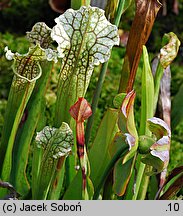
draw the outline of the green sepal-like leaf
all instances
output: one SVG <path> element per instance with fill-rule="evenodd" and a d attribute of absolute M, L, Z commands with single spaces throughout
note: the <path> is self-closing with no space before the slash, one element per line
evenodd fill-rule
<path fill-rule="evenodd" d="M 43 149 L 43 154 L 41 162 L 38 180 L 38 184 L 37 188 L 40 190 L 37 193 L 37 199 L 46 199 L 47 196 L 50 188 L 52 185 L 55 172 L 58 161 L 59 158 L 64 157 L 64 158 L 68 156 L 68 155 L 71 151 L 71 146 L 73 143 L 73 136 L 72 131 L 67 124 L 63 122 L 60 128 L 59 129 L 53 128 L 46 126 L 42 131 L 37 133 L 36 140 L 38 147 L 44 148 Z"/>
<path fill-rule="evenodd" d="M 139 153 L 142 154 L 146 154 L 150 152 L 150 147 L 155 143 L 155 139 L 153 139 L 153 138 L 146 135 L 141 135 L 143 136 L 139 136 L 139 146 L 138 150 L 139 148 Z"/>
<path fill-rule="evenodd" d="M 124 163 L 124 159 L 119 159 L 117 163 L 115 164 L 114 169 L 114 182 L 113 186 L 115 193 L 119 196 L 125 195 L 124 194 L 125 192 L 131 176 L 134 165 L 134 161 L 135 157 L 132 158 L 128 160 Z M 113 158 L 115 156 L 116 152 L 120 151 L 120 148 L 122 148 L 122 146 L 129 146 L 129 152 L 132 147 L 132 143 L 131 141 L 127 141 L 126 139 L 130 139 L 130 134 L 123 135 L 121 132 L 117 132 L 112 142 L 109 149 L 110 151 L 111 158 Z M 132 139 L 134 138 L 132 137 L 131 137 Z M 134 139 L 133 141 L 135 141 Z"/>
<path fill-rule="evenodd" d="M 114 137 L 114 138 L 109 146 L 109 151 L 111 158 L 114 157 L 115 154 L 121 147 L 123 145 L 129 146 L 128 143 L 125 142 L 125 134 L 124 136 L 121 132 L 117 132 Z"/>
<path fill-rule="evenodd" d="M 151 166 L 156 169 L 152 172 L 150 170 L 150 173 L 147 172 L 149 175 L 160 172 L 167 168 L 169 161 L 169 157 L 170 141 L 171 133 L 169 128 L 167 124 L 162 120 L 158 118 L 154 117 L 150 119 L 148 119 L 149 128 L 152 133 L 157 137 L 157 141 L 150 147 L 150 154 L 147 154 L 143 159 L 142 157 L 142 162 Z"/>
<path fill-rule="evenodd" d="M 121 106 L 124 99 L 126 95 L 126 93 L 121 93 L 117 95 L 116 95 L 113 101 L 113 104 L 115 108 L 119 109 Z"/>
<path fill-rule="evenodd" d="M 133 169 L 133 164 L 134 158 L 132 158 L 129 160 L 124 164 L 122 164 L 122 159 L 119 159 L 117 163 L 115 164 L 114 171 L 114 183 L 113 188 L 115 192 L 118 196 L 123 196 L 125 192 L 131 176 Z"/>
<path fill-rule="evenodd" d="M 108 22 L 104 15 L 104 11 L 98 8 L 92 7 L 88 7 L 82 6 L 79 10 L 75 11 L 71 9 L 67 10 L 64 14 L 55 19 L 57 25 L 53 29 L 51 35 L 53 39 L 58 43 L 58 50 L 59 56 L 63 58 L 58 87 L 56 110 L 55 126 L 59 126 L 62 121 L 68 122 L 70 118 L 68 111 L 71 106 L 76 102 L 78 97 L 84 97 L 95 65 L 106 62 L 110 56 L 110 51 L 113 45 L 119 45 L 119 38 L 117 32 L 117 27 L 113 25 Z"/>
<path fill-rule="evenodd" d="M 159 118 L 154 117 L 150 119 L 148 119 L 148 126 L 151 131 L 157 138 L 158 139 L 162 138 L 164 136 L 169 136 L 169 137 L 171 136 L 171 132 L 169 127 L 168 126 L 164 121 Z"/>
<path fill-rule="evenodd" d="M 146 155 L 148 156 L 142 158 L 141 160 L 144 164 L 151 165 L 149 166 L 153 167 L 153 169 L 147 170 L 145 171 L 146 175 L 152 175 L 160 173 L 164 168 L 164 162 L 159 158 L 150 154 Z"/>
<path fill-rule="evenodd" d="M 163 38 L 162 42 L 163 46 L 163 48 L 161 48 L 160 53 L 160 62 L 164 69 L 166 69 L 171 63 L 177 55 L 179 49 L 180 43 L 180 42 L 176 35 L 172 32 L 169 33 L 164 35 Z"/>
<path fill-rule="evenodd" d="M 125 138 L 126 143 L 129 145 L 129 151 L 126 155 L 123 160 L 123 164 L 124 163 L 133 157 L 138 147 L 138 136 L 137 131 L 135 125 L 133 108 L 135 96 L 135 92 L 133 91 L 132 91 L 128 93 L 123 101 L 121 108 L 121 110 L 119 114 L 118 125 L 121 132 Z"/>

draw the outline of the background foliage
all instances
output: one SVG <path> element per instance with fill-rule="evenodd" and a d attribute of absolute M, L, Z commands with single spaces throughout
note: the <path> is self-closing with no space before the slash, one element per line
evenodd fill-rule
<path fill-rule="evenodd" d="M 7 45 L 13 51 L 17 51 L 20 53 L 26 53 L 28 49 L 29 45 L 24 36 L 26 31 L 30 31 L 32 27 L 36 22 L 41 21 L 45 22 L 48 26 L 52 27 L 54 23 L 54 18 L 58 16 L 58 13 L 54 12 L 50 7 L 47 0 L 24 0 L 20 1 L 16 0 L 11 0 L 7 7 L 1 8 L 0 13 L 0 92 L 0 138 L 4 119 L 3 118 L 6 107 L 7 99 L 12 79 L 13 74 L 10 61 L 5 60 L 4 53 L 4 49 Z M 112 101 L 118 90 L 121 69 L 123 61 L 121 60 L 124 56 L 125 48 L 122 43 L 121 47 L 116 47 L 113 49 L 106 77 L 99 102 L 94 122 L 94 125 L 92 130 L 91 141 L 93 140 L 98 126 L 103 115 L 108 107 L 113 107 Z M 183 0 L 179 0 L 179 13 L 175 14 L 172 10 L 172 1 L 168 1 L 167 15 L 163 16 L 161 10 L 155 22 L 152 33 L 147 44 L 148 49 L 150 52 L 151 59 L 156 53 L 158 53 L 161 46 L 161 40 L 164 33 L 167 32 L 172 31 L 178 35 L 182 45 L 183 43 Z M 177 165 L 182 163 L 183 153 L 183 122 L 180 115 L 180 119 L 177 125 L 172 128 L 172 141 L 171 145 L 169 170 L 172 170 Z M 183 46 L 181 46 L 178 56 L 171 67 L 171 73 L 172 77 L 171 84 L 171 99 L 174 104 L 174 99 L 180 90 L 180 88 L 183 83 L 183 74 L 182 70 L 183 66 Z M 57 73 L 59 69 L 59 64 L 53 72 L 52 79 L 47 89 L 46 99 L 47 103 L 46 114 L 48 118 L 49 124 L 52 124 L 53 118 L 52 114 L 55 104 L 55 90 Z M 136 112 L 135 115 L 137 124 L 139 124 L 140 108 L 140 95 L 141 93 L 140 88 L 141 84 L 140 80 L 142 68 L 140 63 L 135 84 L 135 89 L 137 93 L 137 97 L 135 103 L 135 108 Z M 134 15 L 134 6 L 132 5 L 130 9 L 128 9 L 123 18 L 123 23 L 120 24 L 120 28 L 125 31 L 129 31 Z M 92 77 L 90 85 L 86 97 L 89 102 L 91 102 L 92 97 L 96 84 L 100 68 L 96 67 Z"/>

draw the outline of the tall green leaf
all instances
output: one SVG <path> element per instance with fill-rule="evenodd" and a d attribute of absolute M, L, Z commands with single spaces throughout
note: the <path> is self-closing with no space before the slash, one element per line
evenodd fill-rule
<path fill-rule="evenodd" d="M 152 73 L 150 66 L 149 59 L 146 47 L 144 45 L 143 48 L 143 62 L 142 81 L 142 88 L 141 93 L 142 91 L 141 108 L 141 114 L 140 131 L 140 135 L 151 135 L 151 133 L 148 129 L 147 124 L 147 119 L 148 119 L 153 117 L 153 113 L 154 95 L 154 81 Z"/>
<path fill-rule="evenodd" d="M 57 98 L 55 120 L 55 125 L 60 126 L 61 122 L 65 121 L 66 122 L 70 122 L 70 116 L 68 112 L 71 105 L 75 103 L 79 97 L 84 97 L 95 65 L 98 65 L 108 60 L 110 56 L 110 51 L 113 45 L 117 45 L 119 42 L 119 38 L 117 32 L 117 27 L 113 25 L 108 22 L 104 15 L 104 11 L 98 8 L 92 7 L 88 7 L 83 6 L 79 10 L 75 11 L 71 9 L 67 10 L 64 14 L 55 19 L 57 25 L 53 29 L 51 35 L 53 39 L 58 43 L 58 51 L 61 58 L 62 56 L 62 65 L 59 78 Z"/>
<path fill-rule="evenodd" d="M 1 177 L 4 181 L 8 181 L 10 175 L 12 164 L 12 153 L 13 147 L 15 140 L 16 134 L 27 103 L 31 95 L 35 85 L 36 80 L 41 77 L 42 71 L 39 62 L 46 59 L 46 54 L 44 50 L 38 45 L 37 45 L 30 48 L 28 53 L 24 55 L 21 55 L 17 53 L 14 54 L 6 48 L 6 54 L 7 58 L 14 58 L 13 70 L 15 74 L 10 91 L 5 119 L 4 131 L 2 136 L 2 140 L 0 148 L 1 160 L 1 166 L 2 170 L 1 173 Z"/>
<path fill-rule="evenodd" d="M 37 185 L 36 190 L 37 188 L 37 192 L 35 195 L 34 199 L 46 199 L 50 188 L 51 187 L 55 184 L 55 172 L 57 172 L 59 158 L 61 158 L 65 159 L 65 158 L 71 151 L 71 146 L 73 143 L 73 137 L 72 132 L 68 125 L 66 123 L 62 123 L 61 127 L 59 129 L 53 128 L 46 126 L 42 131 L 37 133 L 36 139 L 37 145 L 43 149 L 43 153 L 41 161 L 40 168 L 38 176 Z M 62 183 L 60 186 L 59 184 L 59 189 L 61 192 L 62 187 Z"/>
<path fill-rule="evenodd" d="M 153 116 L 154 95 L 154 81 L 152 73 L 150 66 L 148 53 L 146 48 L 147 47 L 143 46 L 143 61 L 142 80 L 141 101 L 141 110 L 140 129 L 139 134 L 145 136 L 140 136 L 139 141 L 139 152 L 143 154 L 146 150 L 148 153 L 150 146 L 154 143 L 151 143 L 155 140 L 149 139 L 151 138 L 146 136 L 151 136 L 151 133 L 149 129 L 148 130 L 147 119 L 154 117 Z M 144 173 L 145 168 L 145 164 L 141 163 L 137 164 L 137 174 L 136 187 L 135 192 L 133 197 L 134 201 L 137 197 L 138 193 L 141 193 L 142 183 L 141 185 L 142 179 L 142 178 L 147 179 L 146 183 L 147 182 L 149 177 L 147 177 Z M 140 162 L 141 155 L 139 154 L 137 158 Z M 145 185 L 144 184 L 143 188 L 144 192 L 147 189 Z"/>

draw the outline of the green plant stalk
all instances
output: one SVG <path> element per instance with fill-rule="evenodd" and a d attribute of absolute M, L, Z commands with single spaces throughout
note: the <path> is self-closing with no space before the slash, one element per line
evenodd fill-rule
<path fill-rule="evenodd" d="M 132 200 L 136 200 L 138 195 L 141 183 L 145 168 L 146 165 L 140 162 L 140 167 L 139 165 L 138 173 L 137 177 L 136 182 L 135 192 L 132 198 Z"/>
<path fill-rule="evenodd" d="M 149 184 L 150 176 L 149 176 L 145 174 L 145 170 L 144 171 L 143 175 L 144 174 L 142 178 L 141 183 L 139 190 L 138 196 L 137 199 L 142 200 L 144 200 L 146 196 L 147 189 Z M 152 167 L 151 168 L 149 165 L 149 170 L 152 170 Z M 145 169 L 148 167 L 148 165 L 145 165 Z"/>
<path fill-rule="evenodd" d="M 93 125 L 94 117 L 98 104 L 99 99 L 101 92 L 104 80 L 105 80 L 106 72 L 107 72 L 108 62 L 106 62 L 102 65 L 98 80 L 95 92 L 93 97 L 91 106 L 92 108 L 92 115 L 88 120 L 86 128 L 86 148 L 88 148 L 91 132 L 92 127 Z M 114 22 L 114 23 L 118 28 L 120 20 L 122 15 L 125 3 L 125 0 L 120 0 L 118 4 L 118 6 L 115 19 Z"/>
<path fill-rule="evenodd" d="M 89 6 L 90 4 L 90 0 L 71 0 L 71 8 L 77 10 L 78 9 L 82 6 Z"/>
<path fill-rule="evenodd" d="M 126 145 L 124 146 L 123 146 L 118 150 L 109 163 L 106 168 L 101 178 L 100 179 L 99 183 L 96 188 L 95 191 L 93 198 L 94 200 L 98 199 L 101 189 L 105 182 L 105 181 L 109 174 L 112 169 L 119 158 L 124 156 L 128 151 L 128 146 Z"/>
<path fill-rule="evenodd" d="M 51 156 L 50 157 L 51 146 L 48 146 L 50 147 L 46 149 L 46 151 L 43 156 L 41 162 L 40 170 L 38 176 L 38 180 L 37 185 L 38 185 L 36 194 L 35 195 L 35 199 L 42 200 L 46 200 L 47 197 L 51 186 L 51 184 L 53 181 L 55 172 L 53 171 L 56 170 L 58 160 L 56 160 L 52 158 L 50 158 Z"/>
<path fill-rule="evenodd" d="M 25 91 L 19 107 L 15 117 L 14 122 L 9 139 L 7 148 L 4 160 L 3 165 L 1 176 L 1 177 L 3 180 L 4 181 L 8 181 L 9 179 L 12 166 L 12 152 L 15 139 L 16 135 L 19 125 L 20 122 L 23 115 L 24 110 L 32 92 L 35 85 L 35 82 L 31 82 L 33 83 L 27 83 Z"/>
<path fill-rule="evenodd" d="M 41 160 L 43 152 L 41 148 L 37 148 L 37 144 L 35 141 L 33 147 L 33 151 L 32 168 L 32 199 L 34 199 L 34 201 L 37 197 L 37 193 L 39 189 L 38 186 L 38 180 L 40 168 L 41 162 Z"/>
<path fill-rule="evenodd" d="M 58 200 L 60 198 L 60 194 L 63 183 L 65 170 L 64 168 L 65 166 L 65 157 L 60 157 L 62 158 L 59 158 L 57 165 L 52 181 L 50 189 L 48 194 L 47 199 L 52 200 Z"/>
<path fill-rule="evenodd" d="M 147 126 L 147 119 L 153 117 L 154 96 L 154 84 L 153 77 L 150 66 L 149 61 L 148 53 L 146 48 L 147 47 L 143 46 L 143 62 L 144 62 L 142 74 L 142 90 L 141 109 L 140 133 L 140 135 L 146 135 L 151 136 L 151 132 L 149 130 Z M 137 177 L 136 184 L 135 192 L 132 198 L 134 200 L 136 200 L 137 199 L 140 188 L 143 187 L 143 194 L 145 194 L 147 189 L 147 187 L 144 187 L 142 183 L 142 179 L 145 178 L 146 180 L 145 182 L 147 183 L 149 178 L 144 174 L 144 173 L 146 166 L 144 163 L 140 162 L 141 156 L 139 153 L 138 157 L 139 165 L 137 169 L 138 171 Z"/>

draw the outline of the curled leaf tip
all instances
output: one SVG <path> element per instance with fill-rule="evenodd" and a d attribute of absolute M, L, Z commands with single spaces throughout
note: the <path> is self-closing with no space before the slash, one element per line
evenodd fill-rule
<path fill-rule="evenodd" d="M 171 33 L 166 34 L 163 36 L 163 40 L 162 42 L 164 46 L 163 47 L 160 51 L 160 62 L 164 69 L 166 69 L 172 62 L 176 57 L 180 46 L 180 42 L 177 36 L 173 32 L 169 32 Z"/>
<path fill-rule="evenodd" d="M 134 90 L 130 91 L 126 96 L 125 99 L 122 104 L 121 110 L 124 116 L 127 117 L 130 110 L 133 105 L 136 94 Z"/>
<path fill-rule="evenodd" d="M 85 120 L 91 116 L 92 114 L 91 106 L 90 105 L 85 98 L 81 97 L 80 97 L 76 103 L 72 106 L 71 107 L 69 111 L 70 115 L 77 121 L 80 122 L 84 122 L 84 120 Z"/>

